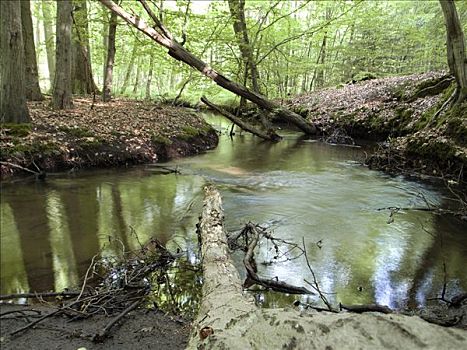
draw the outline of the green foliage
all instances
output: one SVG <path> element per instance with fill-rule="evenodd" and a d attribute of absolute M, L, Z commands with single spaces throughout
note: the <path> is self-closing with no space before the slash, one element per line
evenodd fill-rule
<path fill-rule="evenodd" d="M 29 124 L 23 124 L 4 123 L 0 124 L 0 130 L 6 134 L 7 135 L 15 137 L 23 137 L 28 135 L 31 131 L 31 125 Z"/>

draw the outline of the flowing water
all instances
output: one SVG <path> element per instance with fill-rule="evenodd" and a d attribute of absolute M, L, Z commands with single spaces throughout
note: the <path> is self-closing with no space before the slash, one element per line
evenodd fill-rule
<path fill-rule="evenodd" d="M 394 308 L 425 305 L 427 298 L 439 296 L 446 280 L 448 296 L 467 290 L 467 224 L 452 217 L 438 216 L 428 211 L 402 210 L 391 216 L 387 207 L 426 207 L 427 203 L 443 206 L 452 204 L 442 187 L 425 184 L 368 170 L 360 164 L 365 152 L 359 148 L 328 145 L 299 137 L 297 133 L 283 132 L 284 140 L 274 145 L 237 132 L 233 138 L 223 135 L 217 148 L 202 155 L 171 162 L 167 166 L 178 167 L 182 174 L 161 175 L 159 166 L 146 166 L 123 170 L 93 171 L 72 175 L 49 176 L 46 182 L 22 181 L 2 184 L 1 217 L 1 294 L 57 289 L 79 285 L 93 256 L 100 250 L 104 256 L 120 256 L 122 252 L 138 248 L 140 243 L 155 237 L 173 251 L 179 248 L 186 252 L 189 263 L 196 263 L 197 242 L 195 227 L 202 204 L 202 185 L 208 182 L 216 183 L 223 197 L 227 229 L 233 232 L 249 221 L 267 226 L 278 237 L 301 244 L 304 238 L 309 258 L 322 290 L 328 292 L 330 301 L 351 304 L 377 302 Z M 304 258 L 292 259 L 293 252 L 275 259 L 274 246 L 264 243 L 256 259 L 261 276 L 283 280 L 296 285 L 306 285 L 312 278 Z M 297 297 L 271 293 L 258 293 L 257 300 L 267 306 L 287 305 Z M 181 280 L 186 287 L 182 292 L 184 300 L 189 300 L 196 282 L 192 276 Z M 229 125 L 220 117 L 205 115 L 209 122 L 224 132 Z M 301 297 L 305 302 L 317 302 L 317 296 Z"/>

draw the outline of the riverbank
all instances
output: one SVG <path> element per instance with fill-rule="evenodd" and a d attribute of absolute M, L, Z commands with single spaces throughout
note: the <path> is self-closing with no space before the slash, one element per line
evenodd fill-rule
<path fill-rule="evenodd" d="M 218 141 L 218 137 L 214 129 L 190 109 L 139 101 L 116 99 L 109 103 L 93 102 L 91 98 L 76 98 L 74 102 L 75 108 L 69 110 L 55 111 L 48 107 L 49 101 L 28 103 L 32 120 L 31 124 L 11 125 L 3 124 L 0 131 L 1 163 L 1 178 L 28 173 L 24 168 L 36 173 L 72 170 L 94 167 L 126 166 L 135 164 L 154 163 L 185 156 L 193 155 L 215 147 Z"/>
<path fill-rule="evenodd" d="M 465 170 L 467 166 L 467 102 L 446 114 L 436 117 L 432 117 L 454 90 L 454 82 L 452 77 L 443 72 L 431 72 L 423 74 L 368 80 L 351 83 L 335 88 L 300 95 L 283 102 L 289 107 L 319 127 L 324 138 L 338 133 L 355 138 L 367 139 L 381 142 L 380 149 L 365 161 L 372 168 L 395 174 L 421 174 L 449 179 L 461 185 L 466 185 Z"/>

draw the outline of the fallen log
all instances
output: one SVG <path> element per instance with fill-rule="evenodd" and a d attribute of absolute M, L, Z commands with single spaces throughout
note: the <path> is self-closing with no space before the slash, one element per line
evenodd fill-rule
<path fill-rule="evenodd" d="M 369 313 L 365 314 L 320 312 L 307 310 L 299 311 L 291 308 L 281 309 L 269 309 L 256 307 L 251 297 L 244 294 L 239 276 L 230 256 L 223 222 L 224 216 L 220 194 L 211 184 L 205 187 L 205 200 L 199 226 L 203 272 L 202 298 L 199 312 L 193 324 L 191 337 L 187 349 L 312 349 L 316 348 L 321 349 L 372 349 L 381 348 L 381 344 L 388 348 L 420 349 L 433 348 L 463 348 L 465 344 L 465 330 L 449 329 L 449 332 L 439 326 L 428 323 L 417 317 L 411 317 L 399 314 Z"/>
<path fill-rule="evenodd" d="M 201 97 L 201 101 L 211 108 L 224 116 L 242 129 L 253 134 L 254 135 L 266 140 L 275 141 L 279 141 L 282 137 L 278 135 L 278 134 L 271 130 L 268 132 L 264 132 L 256 128 L 250 124 L 244 121 L 230 113 L 224 109 L 210 102 L 205 96 Z"/>

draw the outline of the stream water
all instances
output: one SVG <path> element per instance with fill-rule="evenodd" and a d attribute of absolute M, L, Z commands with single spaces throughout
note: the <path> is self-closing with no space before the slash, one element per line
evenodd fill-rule
<path fill-rule="evenodd" d="M 329 292 L 329 301 L 350 304 L 377 302 L 395 308 L 424 305 L 427 298 L 439 296 L 446 279 L 448 296 L 467 290 L 467 224 L 452 217 L 438 216 L 426 211 L 400 210 L 389 219 L 391 211 L 377 209 L 391 207 L 426 207 L 428 201 L 431 205 L 450 206 L 449 195 L 442 187 L 421 183 L 368 170 L 360 164 L 365 152 L 359 148 L 328 145 L 303 138 L 293 132 L 282 132 L 284 140 L 276 144 L 266 143 L 251 136 L 238 133 L 232 139 L 224 134 L 229 125 L 223 118 L 206 114 L 207 120 L 224 133 L 217 148 L 202 155 L 170 162 L 167 166 L 180 168 L 181 175 L 161 175 L 159 166 L 144 166 L 127 169 L 81 172 L 77 175 L 49 176 L 45 182 L 22 181 L 2 183 L 1 208 L 1 294 L 53 290 L 79 285 L 93 256 L 100 250 L 104 256 L 118 256 L 154 236 L 172 250 L 180 249 L 187 252 L 187 262 L 196 263 L 197 242 L 195 227 L 202 204 L 202 185 L 208 181 L 216 183 L 223 197 L 227 230 L 236 231 L 249 221 L 267 226 L 278 237 L 299 243 L 305 240 L 310 262 L 324 291 Z M 275 254 L 273 245 L 263 244 L 257 258 L 260 275 L 306 286 L 304 279 L 311 281 L 311 276 L 304 258 L 289 259 L 293 254 L 285 254 L 279 259 L 282 263 L 271 263 Z M 287 306 L 298 297 L 269 292 L 256 294 L 257 300 L 267 306 Z M 192 276 L 179 279 L 184 300 L 190 300 L 197 283 Z M 318 302 L 317 296 L 301 297 L 305 302 Z"/>

